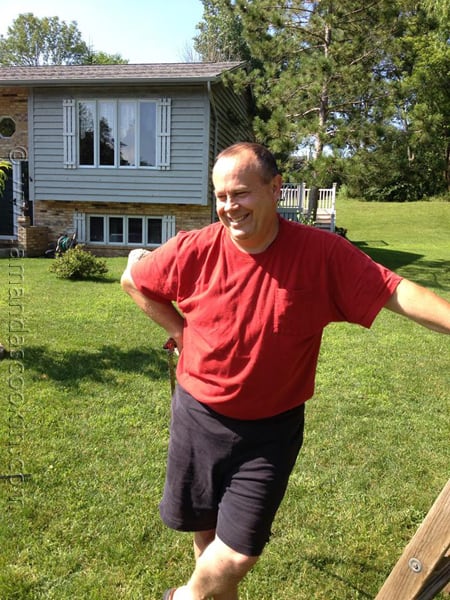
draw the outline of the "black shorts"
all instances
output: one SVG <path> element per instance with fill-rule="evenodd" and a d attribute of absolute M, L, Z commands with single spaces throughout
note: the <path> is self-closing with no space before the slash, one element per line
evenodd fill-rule
<path fill-rule="evenodd" d="M 223 542 L 236 551 L 249 556 L 259 556 L 269 539 L 273 520 L 286 490 L 289 477 L 301 447 L 303 438 L 304 412 L 303 405 L 271 418 L 249 421 L 237 420 L 222 416 L 197 401 L 178 385 L 172 399 L 172 414 L 166 479 L 163 497 L 160 507 L 161 518 L 168 526 L 179 531 L 202 531 L 215 529 L 218 536 Z"/>

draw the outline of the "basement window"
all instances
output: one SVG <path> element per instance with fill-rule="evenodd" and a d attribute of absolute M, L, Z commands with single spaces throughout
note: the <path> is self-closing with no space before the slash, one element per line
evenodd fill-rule
<path fill-rule="evenodd" d="M 90 244 L 126 246 L 157 247 L 166 242 L 167 240 L 175 235 L 175 216 L 170 216 L 154 217 L 115 215 L 86 215 L 86 229 L 87 233 L 86 238 L 86 242 Z"/>

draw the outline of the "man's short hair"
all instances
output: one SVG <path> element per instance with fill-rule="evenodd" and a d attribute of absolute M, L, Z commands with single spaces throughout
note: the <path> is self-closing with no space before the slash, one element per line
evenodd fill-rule
<path fill-rule="evenodd" d="M 258 143 L 250 142 L 238 142 L 221 151 L 216 157 L 214 165 L 222 158 L 231 157 L 240 154 L 241 152 L 248 151 L 252 152 L 256 159 L 263 179 L 268 184 L 275 176 L 280 174 L 275 158 L 271 152 L 264 146 Z"/>

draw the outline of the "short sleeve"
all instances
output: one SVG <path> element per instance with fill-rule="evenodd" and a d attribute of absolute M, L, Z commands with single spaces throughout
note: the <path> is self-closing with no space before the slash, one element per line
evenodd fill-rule
<path fill-rule="evenodd" d="M 176 235 L 163 245 L 145 256 L 131 267 L 131 275 L 136 288 L 143 294 L 149 298 L 161 302 L 172 301 L 176 300 L 178 285 L 177 237 Z"/>
<path fill-rule="evenodd" d="M 330 257 L 329 279 L 331 287 L 329 291 L 336 312 L 334 320 L 341 320 L 359 324 L 367 328 L 371 326 L 375 318 L 394 292 L 402 277 L 380 264 L 375 262 L 366 254 L 343 239 L 342 241 L 334 246 L 334 255 Z"/>

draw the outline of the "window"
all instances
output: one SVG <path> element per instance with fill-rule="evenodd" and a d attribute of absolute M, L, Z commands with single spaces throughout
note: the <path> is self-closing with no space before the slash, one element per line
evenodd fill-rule
<path fill-rule="evenodd" d="M 81 240 L 91 244 L 135 246 L 148 246 L 155 247 L 160 245 L 175 235 L 175 216 L 152 217 L 132 216 L 113 215 L 115 216 L 99 215 L 85 215 L 77 214 L 77 229 L 84 232 L 84 225 L 81 221 L 85 218 L 87 219 L 87 240 Z"/>
<path fill-rule="evenodd" d="M 108 168 L 145 168 L 170 169 L 170 152 L 171 102 L 168 98 L 156 100 L 121 100 L 115 99 L 93 100 L 79 100 L 67 99 L 63 101 L 64 153 L 64 166 L 68 168 L 85 167 Z"/>
<path fill-rule="evenodd" d="M 121 244 L 124 243 L 124 217 L 109 217 L 109 234 L 108 238 L 110 243 L 117 243 Z"/>
<path fill-rule="evenodd" d="M 136 166 L 136 136 L 137 108 L 135 102 L 122 101 L 124 102 L 119 102 L 119 140 L 120 162 L 120 166 Z"/>
<path fill-rule="evenodd" d="M 99 156 L 99 162 L 100 166 L 115 166 L 115 143 L 116 137 L 115 126 L 116 122 L 115 111 L 115 104 L 112 102 L 98 102 L 97 108 L 98 114 L 98 134 Z"/>
<path fill-rule="evenodd" d="M 161 220 L 153 218 L 149 218 L 147 221 L 147 238 L 150 243 L 156 244 L 161 243 L 162 235 L 162 225 Z"/>
<path fill-rule="evenodd" d="M 16 130 L 16 123 L 12 118 L 7 116 L 0 117 L 0 138 L 9 138 L 13 136 Z"/>
<path fill-rule="evenodd" d="M 94 144 L 95 122 L 95 102 L 84 102 L 79 104 L 79 164 L 83 165 L 94 166 Z"/>
<path fill-rule="evenodd" d="M 128 243 L 133 244 L 143 244 L 143 219 L 138 217 L 128 217 L 128 226 L 127 230 L 128 238 Z"/>
<path fill-rule="evenodd" d="M 92 242 L 105 242 L 104 229 L 104 217 L 100 216 L 93 216 L 89 218 L 89 240 Z"/>

